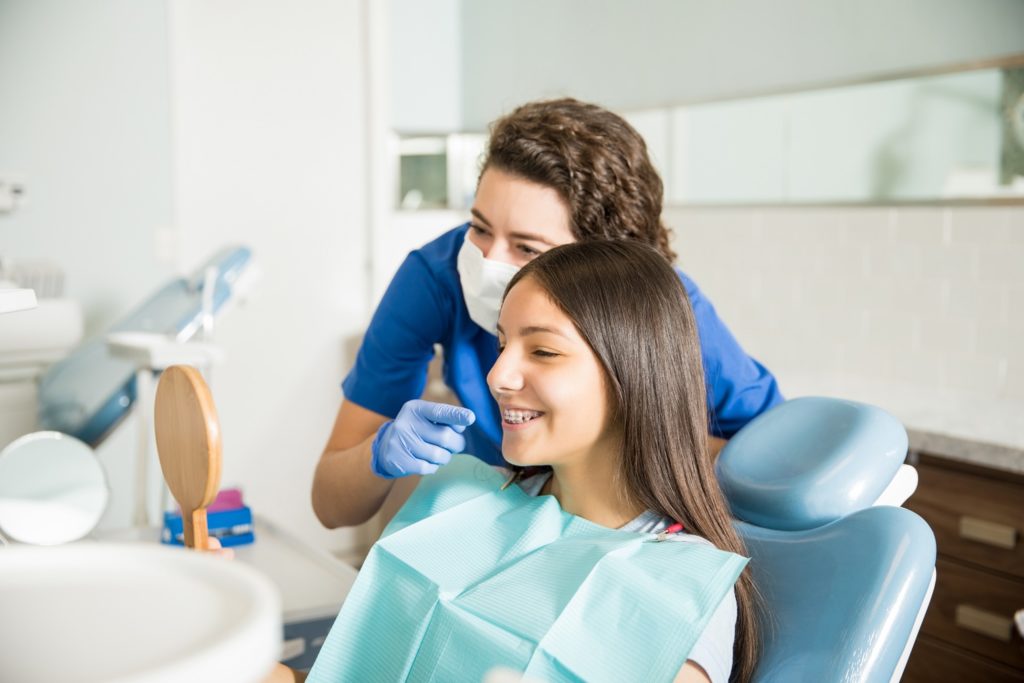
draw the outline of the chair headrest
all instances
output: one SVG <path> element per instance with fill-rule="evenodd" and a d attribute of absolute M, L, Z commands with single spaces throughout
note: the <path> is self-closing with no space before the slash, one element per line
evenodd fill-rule
<path fill-rule="evenodd" d="M 876 407 L 840 399 L 820 397 L 803 397 L 784 402 L 753 420 L 731 439 L 720 455 L 716 465 L 719 480 L 735 516 L 749 523 L 769 529 L 796 530 L 816 528 L 872 505 L 890 483 L 906 456 L 908 443 L 906 430 L 895 417 Z"/>

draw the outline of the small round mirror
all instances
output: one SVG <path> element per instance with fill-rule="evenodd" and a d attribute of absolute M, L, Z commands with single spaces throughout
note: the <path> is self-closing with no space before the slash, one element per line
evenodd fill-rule
<path fill-rule="evenodd" d="M 77 439 L 58 432 L 47 431 L 29 434 L 16 439 L 0 452 L 0 531 L 9 538 L 20 542 L 41 545 L 54 545 L 80 539 L 93 530 L 106 508 L 109 492 L 104 472 L 90 447 Z"/>

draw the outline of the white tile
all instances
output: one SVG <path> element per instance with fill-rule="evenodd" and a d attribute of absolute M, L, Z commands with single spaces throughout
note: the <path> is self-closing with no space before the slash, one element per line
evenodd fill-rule
<path fill-rule="evenodd" d="M 845 213 L 845 233 L 847 244 L 884 244 L 892 242 L 894 238 L 896 225 L 896 209 L 872 207 L 868 208 L 861 208 L 847 209 Z"/>
<path fill-rule="evenodd" d="M 873 245 L 869 252 L 869 256 L 867 260 L 867 275 L 872 276 L 878 276 L 919 277 L 923 272 L 923 248 L 916 244 L 897 243 L 881 245 Z"/>
<path fill-rule="evenodd" d="M 868 343 L 875 345 L 880 349 L 912 348 L 914 340 L 918 338 L 920 325 L 917 319 L 911 315 L 880 310 L 869 310 L 867 316 L 867 335 Z"/>
<path fill-rule="evenodd" d="M 1000 207 L 956 207 L 951 209 L 952 217 L 951 239 L 954 244 L 1001 244 L 1009 241 L 1011 213 Z"/>
<path fill-rule="evenodd" d="M 750 209 L 739 209 L 724 208 L 720 209 L 704 209 L 694 210 L 690 217 L 696 227 L 703 230 L 710 230 L 715 237 L 736 236 L 749 237 L 753 228 L 756 210 Z M 686 224 L 681 222 L 677 224 L 682 226 Z"/>
<path fill-rule="evenodd" d="M 809 374 L 831 375 L 839 372 L 842 366 L 841 346 L 835 343 L 831 343 L 827 340 L 814 340 L 814 337 L 805 337 L 800 344 L 793 344 L 790 349 L 790 354 L 785 363 L 781 363 L 778 367 L 799 367 L 802 372 Z M 785 386 L 781 388 L 785 393 Z"/>
<path fill-rule="evenodd" d="M 1024 359 L 1015 362 L 1011 360 L 1008 364 L 1007 369 L 1006 378 L 999 393 L 1001 397 L 1018 400 L 1024 400 Z"/>
<path fill-rule="evenodd" d="M 945 209 L 930 207 L 921 208 L 917 207 L 899 208 L 895 213 L 896 221 L 893 235 L 895 242 L 916 244 L 923 246 L 928 245 L 937 246 L 943 243 L 943 226 Z"/>
<path fill-rule="evenodd" d="M 910 353 L 902 352 L 894 354 L 891 362 L 888 379 L 909 383 L 930 389 L 938 389 L 944 384 L 944 354 L 938 352 L 918 350 Z"/>
<path fill-rule="evenodd" d="M 920 343 L 923 350 L 947 353 L 969 354 L 974 352 L 977 333 L 977 325 L 973 319 L 950 317 L 944 318 L 922 317 L 920 324 Z"/>
<path fill-rule="evenodd" d="M 764 209 L 757 224 L 763 226 L 765 240 L 775 240 L 789 245 L 840 244 L 842 236 L 843 214 L 835 209 L 798 208 L 800 209 Z"/>
<path fill-rule="evenodd" d="M 1024 244 L 1014 245 L 1004 244 L 980 247 L 978 257 L 978 276 L 981 281 L 1005 283 L 1006 285 L 1024 282 Z"/>
<path fill-rule="evenodd" d="M 1012 283 L 1004 289 L 1007 297 L 1007 318 L 1012 322 L 1018 322 L 1024 320 L 1024 283 Z"/>
<path fill-rule="evenodd" d="M 849 283 L 867 279 L 871 247 L 861 244 L 826 248 L 816 257 L 821 260 L 814 269 L 830 277 L 845 280 Z"/>
<path fill-rule="evenodd" d="M 756 210 L 751 217 L 751 238 L 752 242 L 762 242 L 765 238 L 765 225 L 764 210 Z"/>
<path fill-rule="evenodd" d="M 917 314 L 939 316 L 946 310 L 946 292 L 941 281 L 921 279 L 890 277 L 873 277 L 850 287 L 846 294 L 847 300 L 853 305 L 868 311 L 874 316 L 904 317 Z"/>
<path fill-rule="evenodd" d="M 811 323 L 807 331 L 812 342 L 817 344 L 819 340 L 826 340 L 837 343 L 845 341 L 854 342 L 860 342 L 866 339 L 868 335 L 868 326 L 866 310 L 850 306 L 840 300 L 835 300 L 831 305 L 823 306 L 820 301 L 809 300 L 803 313 Z"/>
<path fill-rule="evenodd" d="M 841 356 L 840 363 L 842 373 L 856 376 L 872 378 L 883 378 L 891 376 L 894 357 L 892 350 L 873 344 L 844 344 L 841 348 Z"/>
<path fill-rule="evenodd" d="M 937 246 L 933 245 L 925 245 L 921 247 L 921 275 L 928 277 L 944 277 L 962 279 L 973 279 L 977 277 L 979 247 L 976 245 L 953 244 Z"/>
<path fill-rule="evenodd" d="M 992 323 L 999 323 L 1007 320 L 1008 302 L 1008 288 L 998 284 L 992 284 L 953 279 L 951 285 L 948 301 L 948 309 L 951 316 L 961 318 L 971 318 Z"/>
<path fill-rule="evenodd" d="M 1005 385 L 1007 376 L 1004 359 L 988 356 L 982 356 L 974 354 L 947 354 L 945 358 L 945 387 L 949 389 L 993 395 L 999 393 Z"/>
<path fill-rule="evenodd" d="M 1024 361 L 1024 320 L 1020 320 L 1009 323 L 1003 323 L 992 321 L 984 320 L 979 322 L 977 328 L 976 349 L 979 354 L 1009 359 L 1013 361 Z"/>
<path fill-rule="evenodd" d="M 1012 243 L 1024 243 L 1024 207 L 1008 207 L 1004 210 L 1007 212 L 1007 219 L 1009 226 L 1009 238 Z"/>
<path fill-rule="evenodd" d="M 891 286 L 885 291 L 880 293 L 877 304 L 882 310 L 925 316 L 940 317 L 948 311 L 948 296 L 949 288 L 945 280 L 930 278 L 894 277 Z"/>
<path fill-rule="evenodd" d="M 851 288 L 851 282 L 849 278 L 836 277 L 833 271 L 826 274 L 814 274 L 807 277 L 804 281 L 805 285 L 803 299 L 806 305 L 814 311 L 828 310 L 833 308 L 846 310 L 851 308 L 851 303 L 848 298 L 848 294 Z"/>

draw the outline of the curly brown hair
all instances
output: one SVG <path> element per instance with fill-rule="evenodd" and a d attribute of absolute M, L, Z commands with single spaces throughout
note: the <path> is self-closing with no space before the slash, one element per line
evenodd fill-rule
<path fill-rule="evenodd" d="M 677 256 L 671 247 L 671 232 L 662 221 L 663 183 L 650 160 L 644 140 L 627 121 L 606 109 L 570 98 L 525 103 L 494 122 L 481 174 L 491 167 L 556 190 L 570 208 L 573 234 L 579 242 L 600 239 L 632 239 L 655 247 L 672 263 Z"/>

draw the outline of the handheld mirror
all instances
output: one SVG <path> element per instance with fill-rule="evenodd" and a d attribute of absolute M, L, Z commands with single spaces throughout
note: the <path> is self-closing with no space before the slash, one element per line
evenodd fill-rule
<path fill-rule="evenodd" d="M 171 492 L 181 508 L 185 546 L 202 550 L 208 549 L 208 538 L 206 508 L 214 500 L 220 483 L 221 467 L 221 437 L 218 419 L 211 394 L 199 371 L 190 366 L 174 365 L 164 370 L 158 384 L 155 403 L 155 428 L 157 448 L 162 471 Z"/>

